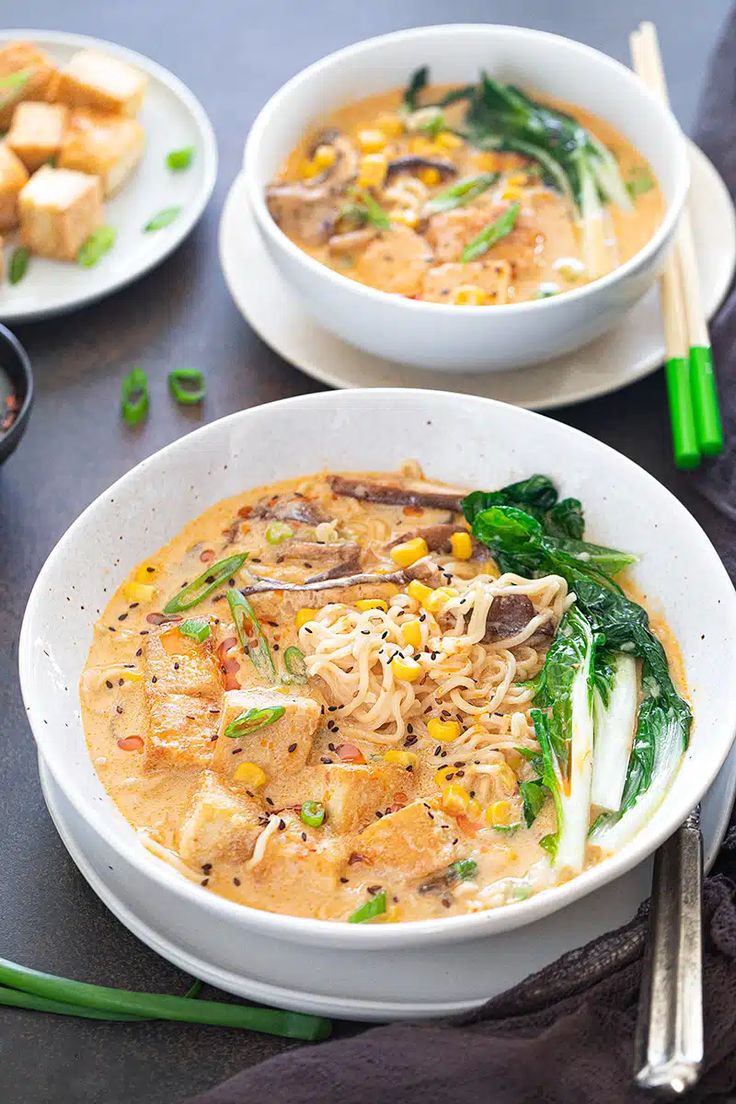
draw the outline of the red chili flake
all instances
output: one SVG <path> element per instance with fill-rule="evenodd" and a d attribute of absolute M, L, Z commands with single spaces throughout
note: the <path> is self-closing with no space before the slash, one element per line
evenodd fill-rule
<path fill-rule="evenodd" d="M 140 735 L 132 735 L 127 737 L 118 739 L 117 742 L 118 747 L 125 751 L 141 751 L 144 747 L 144 741 Z"/>
<path fill-rule="evenodd" d="M 361 750 L 356 745 L 349 743 L 344 743 L 337 746 L 335 750 L 339 758 L 344 762 L 365 763 L 365 758 Z"/>
<path fill-rule="evenodd" d="M 409 516 L 413 516 L 418 517 L 424 515 L 424 508 L 416 506 L 408 505 L 404 506 L 402 511 L 404 515 Z"/>
<path fill-rule="evenodd" d="M 408 802 L 408 796 L 403 792 L 398 792 L 394 794 L 394 801 L 398 803 L 405 804 Z"/>
<path fill-rule="evenodd" d="M 243 506 L 237 511 L 239 518 L 247 518 L 251 516 L 253 510 L 252 506 Z"/>
<path fill-rule="evenodd" d="M 215 555 L 214 550 L 210 549 L 206 549 L 200 553 L 199 560 L 204 563 L 209 563 L 214 559 Z"/>
<path fill-rule="evenodd" d="M 471 821 L 468 817 L 461 815 L 456 818 L 458 826 L 460 827 L 462 831 L 469 835 L 475 836 L 477 833 L 478 826 Z"/>
<path fill-rule="evenodd" d="M 404 803 L 395 803 L 387 807 L 386 812 L 388 814 L 397 812 L 404 808 Z"/>

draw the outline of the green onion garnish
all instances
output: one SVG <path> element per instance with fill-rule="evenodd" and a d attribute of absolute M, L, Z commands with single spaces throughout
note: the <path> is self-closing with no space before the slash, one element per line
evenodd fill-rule
<path fill-rule="evenodd" d="M 10 103 L 16 98 L 20 91 L 27 83 L 34 71 L 33 66 L 32 68 L 24 69 L 8 74 L 0 78 L 0 107 L 3 107 Z"/>
<path fill-rule="evenodd" d="M 436 108 L 433 114 L 428 114 L 426 119 L 421 119 L 413 125 L 434 141 L 437 137 L 446 127 L 446 123 L 444 115 L 440 108 Z"/>
<path fill-rule="evenodd" d="M 304 654 L 297 646 L 289 646 L 284 653 L 284 664 L 289 677 L 288 682 L 303 684 L 308 681 L 308 676 Z"/>
<path fill-rule="evenodd" d="M 277 682 L 276 669 L 270 649 L 257 617 L 249 601 L 238 590 L 231 588 L 227 593 L 227 598 L 241 645 L 260 674 L 270 682 Z"/>
<path fill-rule="evenodd" d="M 487 172 L 463 179 L 435 196 L 425 204 L 425 212 L 430 215 L 447 211 L 463 206 L 473 201 L 496 183 L 500 174 L 496 172 Z"/>
<path fill-rule="evenodd" d="M 197 369 L 190 368 L 173 369 L 168 376 L 169 388 L 174 399 L 180 404 L 189 405 L 198 403 L 204 398 L 206 386 L 204 374 Z"/>
<path fill-rule="evenodd" d="M 232 739 L 240 738 L 271 725 L 281 718 L 285 712 L 285 706 L 274 706 L 276 707 L 251 708 L 238 715 L 226 728 L 224 732 L 225 736 Z"/>
<path fill-rule="evenodd" d="M 146 417 L 149 407 L 149 396 L 147 375 L 140 367 L 134 367 L 121 383 L 121 415 L 128 425 L 136 425 Z"/>
<path fill-rule="evenodd" d="M 459 860 L 451 864 L 447 869 L 447 878 L 449 882 L 470 879 L 476 875 L 478 870 L 478 864 L 473 858 Z"/>
<path fill-rule="evenodd" d="M 81 266 L 87 268 L 93 267 L 113 246 L 116 236 L 116 232 L 111 226 L 102 226 L 91 233 L 77 252 L 77 263 Z"/>
<path fill-rule="evenodd" d="M 168 602 L 163 611 L 165 615 L 177 614 L 188 610 L 202 601 L 237 572 L 248 557 L 248 553 L 240 553 L 211 565 L 207 570 L 186 586 L 173 598 Z"/>
<path fill-rule="evenodd" d="M 655 182 L 649 172 L 645 168 L 640 167 L 633 169 L 628 179 L 625 183 L 625 187 L 631 198 L 635 199 L 640 195 L 646 194 L 655 187 Z"/>
<path fill-rule="evenodd" d="M 194 155 L 195 150 L 193 146 L 190 146 L 171 151 L 167 154 L 166 163 L 169 169 L 173 171 L 181 171 L 187 169 L 191 165 Z"/>
<path fill-rule="evenodd" d="M 294 531 L 291 526 L 283 522 L 278 521 L 274 521 L 267 527 L 265 535 L 268 543 L 272 545 L 276 545 L 294 536 Z"/>
<path fill-rule="evenodd" d="M 181 211 L 181 207 L 177 206 L 173 206 L 162 210 L 152 217 L 149 221 L 143 228 L 143 232 L 155 232 L 168 226 L 177 218 Z"/>
<path fill-rule="evenodd" d="M 469 262 L 483 255 L 493 246 L 513 230 L 520 210 L 519 202 L 515 201 L 497 218 L 482 230 L 463 250 L 461 256 L 461 262 Z"/>
<path fill-rule="evenodd" d="M 180 633 L 201 643 L 208 639 L 211 635 L 211 629 L 208 621 L 201 618 L 187 619 L 179 625 L 179 629 Z"/>
<path fill-rule="evenodd" d="M 23 278 L 26 273 L 28 266 L 30 254 L 28 249 L 22 246 L 15 249 L 11 256 L 8 275 L 9 281 L 11 285 L 15 285 Z"/>
<path fill-rule="evenodd" d="M 319 827 L 323 824 L 325 817 L 325 810 L 323 805 L 318 801 L 307 800 L 302 803 L 300 811 L 300 818 L 304 824 L 315 828 Z"/>
<path fill-rule="evenodd" d="M 367 901 L 353 912 L 348 918 L 348 923 L 360 923 L 368 921 L 386 912 L 386 895 L 385 891 L 381 891 Z"/>
<path fill-rule="evenodd" d="M 341 217 L 356 218 L 363 222 L 384 230 L 390 229 L 391 223 L 389 216 L 374 198 L 369 191 L 353 189 L 354 202 L 346 205 L 340 213 Z"/>

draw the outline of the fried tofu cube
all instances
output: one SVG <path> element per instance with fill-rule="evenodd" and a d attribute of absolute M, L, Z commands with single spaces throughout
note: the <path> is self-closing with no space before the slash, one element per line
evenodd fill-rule
<path fill-rule="evenodd" d="M 149 729 L 145 740 L 144 767 L 148 771 L 164 766 L 171 767 L 208 766 L 213 758 L 218 717 L 210 699 L 175 693 L 157 693 L 156 688 L 147 683 L 145 690 L 149 719 Z"/>
<path fill-rule="evenodd" d="M 421 878 L 448 865 L 462 856 L 457 846 L 458 830 L 452 819 L 422 801 L 416 801 L 393 813 L 388 814 L 366 828 L 357 838 L 356 851 L 375 866 L 412 878 Z"/>
<path fill-rule="evenodd" d="M 27 101 L 18 105 L 14 112 L 11 127 L 6 137 L 6 143 L 20 159 L 29 171 L 33 172 L 58 154 L 61 147 L 68 118 L 68 109 L 63 105 Z"/>
<path fill-rule="evenodd" d="M 140 109 L 143 101 L 147 80 L 145 75 L 127 63 L 93 49 L 84 49 L 74 54 L 68 63 L 56 74 L 49 91 L 49 98 L 72 107 L 89 107 L 100 111 L 135 116 Z"/>
<path fill-rule="evenodd" d="M 175 693 L 209 698 L 218 704 L 222 688 L 215 653 L 214 639 L 211 635 L 206 641 L 199 642 L 182 634 L 175 625 L 148 636 L 144 648 L 144 658 L 149 687 L 155 687 L 158 693 Z"/>
<path fill-rule="evenodd" d="M 268 778 L 279 778 L 303 770 L 311 750 L 314 736 L 320 717 L 320 706 L 314 699 L 305 695 L 283 694 L 275 690 L 256 687 L 251 689 L 226 691 L 223 696 L 219 733 L 213 763 L 214 769 L 221 771 L 226 778 L 230 778 L 241 761 L 253 762 L 265 771 Z M 285 711 L 275 721 L 239 738 L 225 736 L 226 729 L 237 717 L 252 710 L 265 710 L 282 707 Z"/>
<path fill-rule="evenodd" d="M 61 260 L 73 260 L 84 242 L 93 231 L 104 224 L 104 208 L 100 178 L 73 171 L 43 166 L 31 178 L 23 188 L 18 198 L 21 238 L 23 243 L 32 253 Z"/>
<path fill-rule="evenodd" d="M 48 55 L 31 43 L 25 42 L 12 42 L 0 47 L 0 80 L 5 85 L 0 96 L 0 129 L 5 130 L 10 126 L 14 111 L 19 103 L 26 100 L 45 100 L 48 88 L 56 70 Z M 17 74 L 18 83 L 14 84 L 12 78 Z"/>
<path fill-rule="evenodd" d="M 375 820 L 377 811 L 383 813 L 397 801 L 404 803 L 415 790 L 414 776 L 403 768 L 392 764 L 374 764 L 362 765 L 335 763 L 321 768 L 324 785 L 322 800 L 325 807 L 327 820 L 332 830 L 339 833 L 358 831 Z"/>
<path fill-rule="evenodd" d="M 196 867 L 223 862 L 240 863 L 247 861 L 252 855 L 255 843 L 263 828 L 259 818 L 263 810 L 258 802 L 244 794 L 235 794 L 225 788 L 212 771 L 206 770 L 193 797 L 180 830 L 179 849 L 182 859 L 190 865 Z"/>
<path fill-rule="evenodd" d="M 105 196 L 110 196 L 118 190 L 139 162 L 144 148 L 144 129 L 137 120 L 119 115 L 106 114 L 87 109 L 79 109 L 72 112 L 58 158 L 58 166 L 100 176 Z"/>
<path fill-rule="evenodd" d="M 279 821 L 286 826 L 284 830 L 270 830 L 260 860 L 254 854 L 251 872 L 256 881 L 274 887 L 275 895 L 287 902 L 296 892 L 305 903 L 318 905 L 336 889 L 347 859 L 347 845 L 345 841 L 328 836 L 318 830 L 310 831 L 296 818 L 283 813 Z M 277 819 L 272 816 L 271 825 Z"/>
<path fill-rule="evenodd" d="M 18 198 L 21 191 L 29 179 L 28 173 L 24 165 L 8 146 L 3 141 L 0 145 L 0 230 L 9 230 L 16 226 L 18 221 Z"/>

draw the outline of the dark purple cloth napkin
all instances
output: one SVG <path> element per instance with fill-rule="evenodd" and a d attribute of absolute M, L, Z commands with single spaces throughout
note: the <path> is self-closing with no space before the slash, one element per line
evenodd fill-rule
<path fill-rule="evenodd" d="M 290 1050 L 247 1070 L 192 1100 L 188 1104 L 362 1104 L 486 1104 L 588 1104 L 635 1104 L 652 1098 L 632 1086 L 632 1049 L 647 912 L 645 905 L 628 925 L 570 954 L 470 1015 L 429 1026 L 402 1024 L 374 1028 L 352 1038 Z M 704 898 L 705 944 L 706 1069 L 700 1085 L 687 1099 L 694 1102 L 736 1101 L 736 818 L 706 885 Z M 736 575 L 736 306 L 736 291 L 732 290 L 711 330 L 721 386 L 727 446 L 722 458 L 688 478 L 713 507 L 709 531 L 733 579 Z M 724 176 L 733 196 L 736 192 L 736 12 L 725 29 L 715 57 L 701 109 L 696 139 Z"/>

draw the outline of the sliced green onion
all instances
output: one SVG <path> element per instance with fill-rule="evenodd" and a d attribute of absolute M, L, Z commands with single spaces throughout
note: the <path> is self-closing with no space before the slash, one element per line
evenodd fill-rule
<path fill-rule="evenodd" d="M 206 386 L 204 374 L 197 369 L 190 368 L 173 369 L 168 376 L 169 388 L 175 400 L 181 404 L 188 405 L 199 403 L 204 398 Z"/>
<path fill-rule="evenodd" d="M 200 618 L 186 620 L 179 625 L 179 629 L 180 633 L 201 643 L 208 639 L 211 635 L 211 629 L 208 621 Z"/>
<path fill-rule="evenodd" d="M 67 1002 L 42 997 L 17 989 L 0 987 L 0 1005 L 53 1014 L 115 1022 L 150 1022 L 151 1017 L 144 1017 L 104 1011 Z M 203 987 L 202 980 L 195 979 L 185 993 L 184 998 L 190 999 L 198 996 Z"/>
<path fill-rule="evenodd" d="M 177 206 L 173 206 L 162 210 L 152 217 L 143 227 L 143 232 L 155 232 L 168 226 L 177 218 L 181 211 L 181 207 Z"/>
<path fill-rule="evenodd" d="M 170 151 L 167 155 L 166 159 L 166 163 L 169 169 L 173 171 L 181 171 L 190 167 L 193 159 L 195 150 L 193 146 L 190 146 Z"/>
<path fill-rule="evenodd" d="M 233 739 L 241 738 L 254 732 L 269 726 L 281 718 L 285 712 L 285 706 L 274 706 L 276 707 L 251 708 L 238 715 L 226 728 L 224 733 L 225 737 Z"/>
<path fill-rule="evenodd" d="M 147 374 L 140 368 L 136 366 L 123 380 L 121 384 L 121 415 L 128 425 L 136 425 L 146 417 L 149 407 L 149 395 Z"/>
<path fill-rule="evenodd" d="M 490 188 L 498 179 L 500 174 L 496 172 L 487 172 L 463 179 L 435 196 L 425 204 L 425 212 L 430 215 L 447 211 L 463 206 L 471 202 Z"/>
<path fill-rule="evenodd" d="M 238 590 L 231 588 L 227 593 L 227 598 L 241 645 L 258 672 L 270 682 L 277 682 L 276 669 L 270 649 L 257 617 L 249 601 Z"/>
<path fill-rule="evenodd" d="M 321 826 L 325 819 L 325 810 L 323 805 L 319 802 L 311 800 L 307 800 L 302 803 L 300 811 L 300 818 L 304 824 L 316 828 Z"/>
<path fill-rule="evenodd" d="M 25 69 L 22 69 L 4 76 L 0 78 L 0 107 L 4 107 L 15 99 L 21 90 L 27 83 L 34 71 L 33 67 Z"/>
<path fill-rule="evenodd" d="M 625 184 L 626 189 L 631 198 L 635 199 L 640 195 L 645 194 L 655 188 L 655 182 L 648 170 L 642 167 L 634 168 Z"/>
<path fill-rule="evenodd" d="M 388 215 L 368 190 L 360 190 L 354 189 L 352 193 L 356 201 L 345 206 L 340 213 L 342 217 L 350 217 L 357 218 L 364 222 L 372 225 L 379 229 L 388 230 L 391 226 L 391 221 Z"/>
<path fill-rule="evenodd" d="M 447 878 L 449 882 L 461 880 L 472 879 L 477 874 L 478 868 L 477 862 L 471 858 L 456 861 L 447 868 Z"/>
<path fill-rule="evenodd" d="M 297 646 L 289 646 L 284 653 L 284 664 L 289 677 L 289 681 L 294 683 L 305 684 L 308 680 L 308 675 L 306 666 L 304 653 Z"/>
<path fill-rule="evenodd" d="M 489 249 L 513 230 L 520 210 L 520 203 L 515 201 L 500 215 L 480 232 L 463 250 L 461 256 L 461 261 L 466 263 L 484 255 Z"/>
<path fill-rule="evenodd" d="M 381 891 L 367 901 L 353 912 L 348 918 L 348 923 L 362 923 L 373 919 L 386 912 L 386 895 L 385 891 Z"/>
<path fill-rule="evenodd" d="M 87 268 L 93 267 L 112 247 L 115 241 L 116 233 L 115 229 L 109 226 L 103 226 L 92 232 L 79 249 L 77 253 L 77 263 L 81 266 Z"/>
<path fill-rule="evenodd" d="M 432 108 L 428 107 L 419 110 L 428 112 L 427 117 L 414 121 L 414 127 L 434 141 L 441 132 L 446 129 L 446 122 L 442 110 L 438 107 L 430 114 Z"/>
<path fill-rule="evenodd" d="M 8 276 L 11 286 L 19 283 L 26 273 L 28 266 L 30 254 L 28 249 L 22 246 L 15 249 L 12 253 L 9 266 Z"/>
<path fill-rule="evenodd" d="M 268 543 L 272 545 L 276 545 L 294 536 L 294 531 L 290 525 L 280 521 L 274 521 L 267 527 L 265 535 Z"/>
<path fill-rule="evenodd" d="M 227 558 L 209 566 L 207 570 L 186 586 L 173 598 L 168 602 L 163 611 L 165 615 L 177 614 L 185 611 L 200 603 L 216 589 L 234 575 L 242 566 L 248 557 L 248 553 L 242 553 Z"/>

